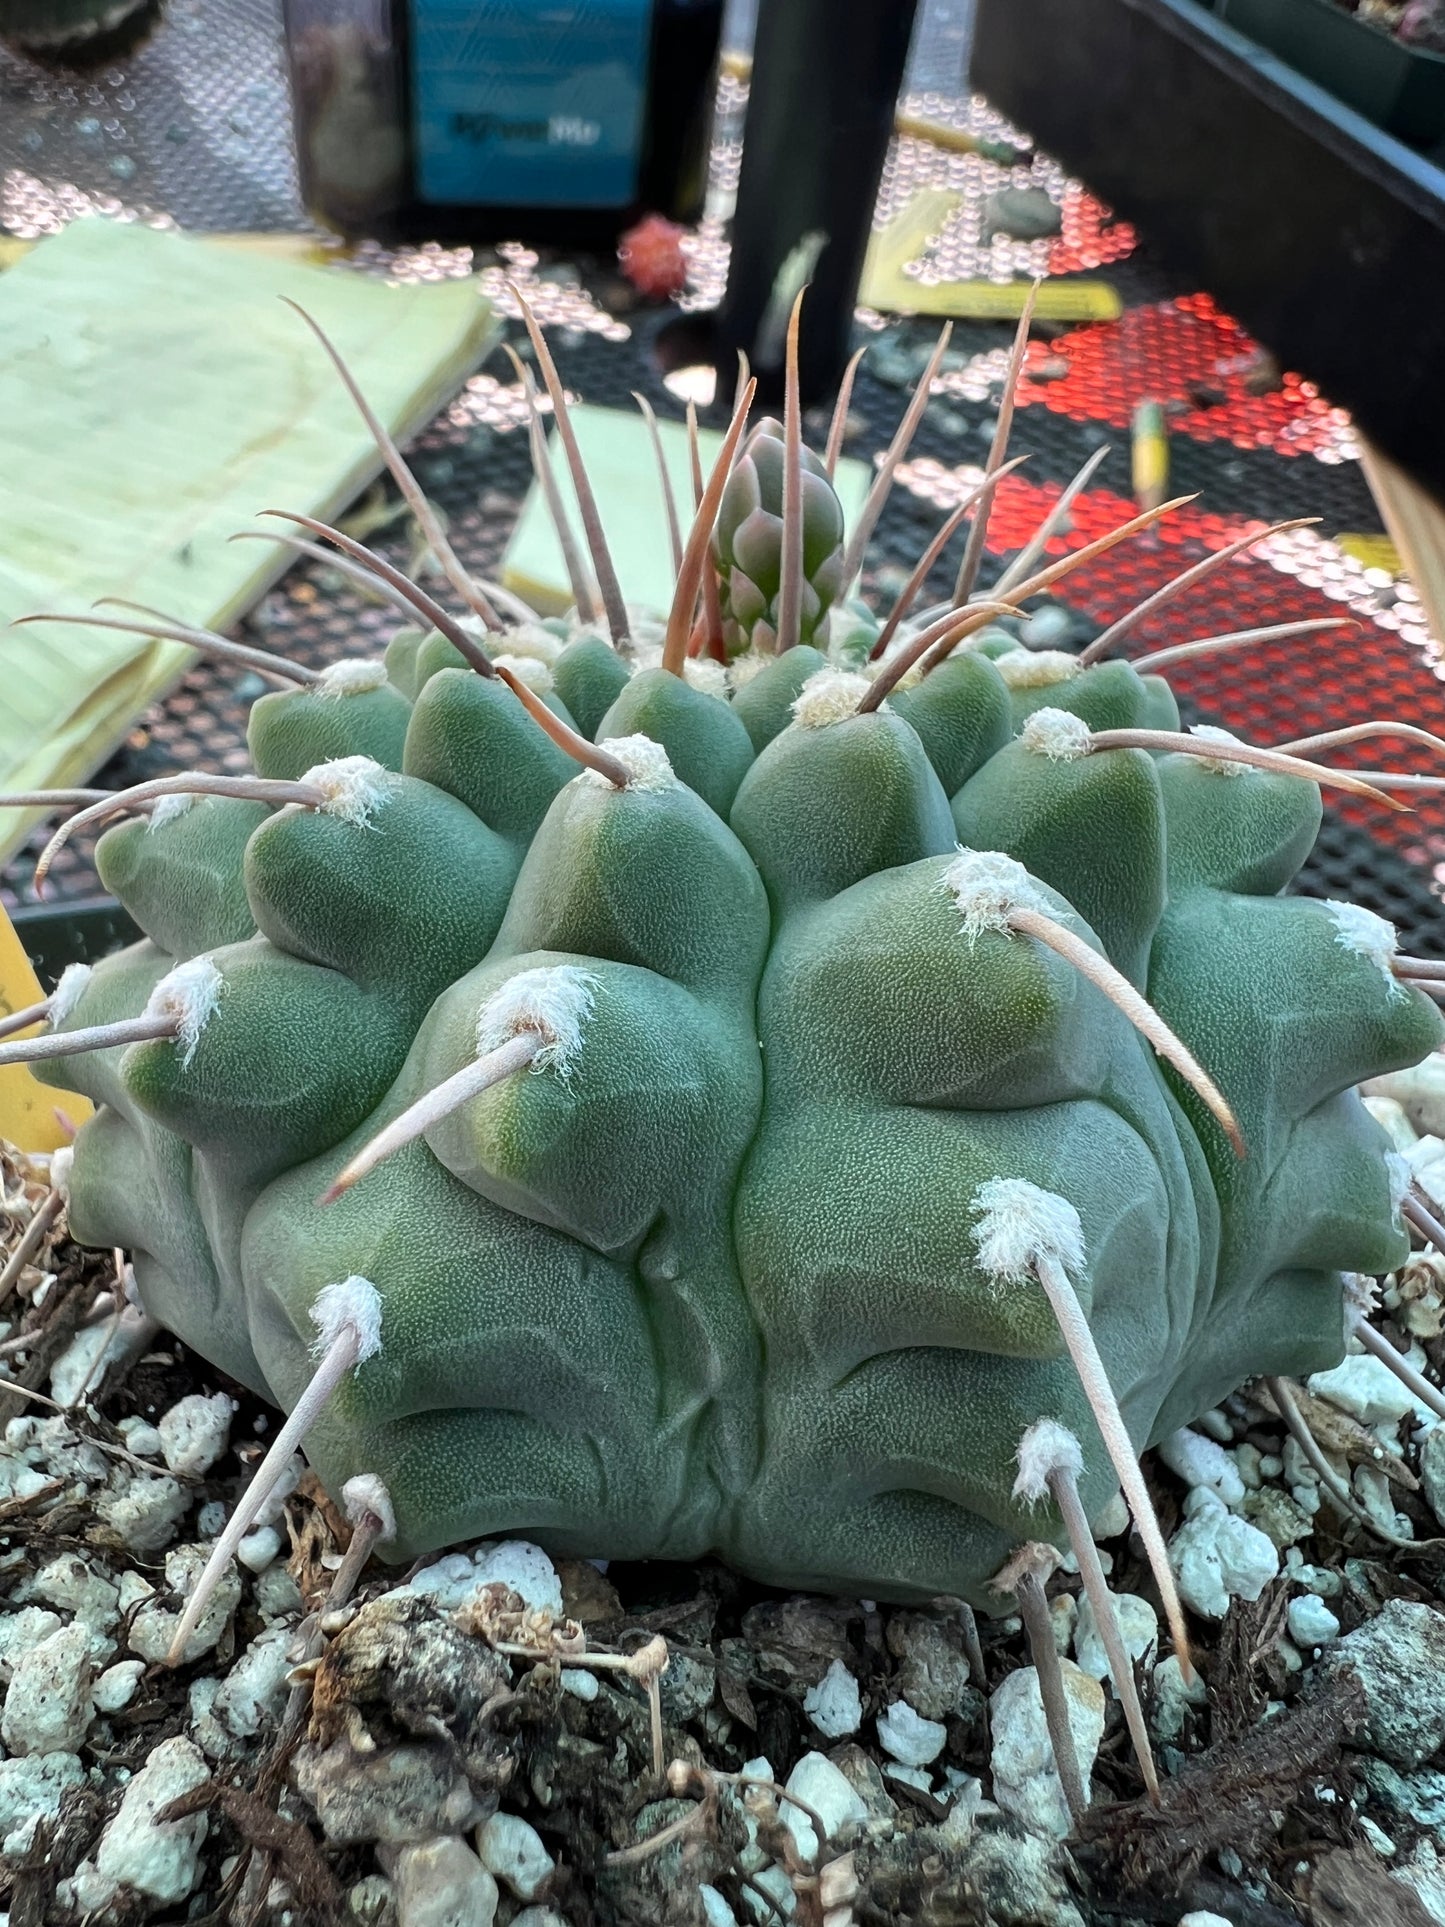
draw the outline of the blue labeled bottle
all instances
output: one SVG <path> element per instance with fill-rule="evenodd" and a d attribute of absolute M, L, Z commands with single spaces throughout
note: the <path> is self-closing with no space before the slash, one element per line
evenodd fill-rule
<path fill-rule="evenodd" d="M 609 251 L 622 231 L 648 211 L 686 222 L 699 216 L 705 195 L 712 105 L 723 0 L 284 0 L 301 191 L 313 218 L 350 236 L 395 241 L 485 242 L 506 238 Z"/>

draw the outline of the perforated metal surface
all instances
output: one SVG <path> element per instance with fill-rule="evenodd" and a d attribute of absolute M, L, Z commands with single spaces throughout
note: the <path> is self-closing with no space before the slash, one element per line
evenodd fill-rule
<path fill-rule="evenodd" d="M 1042 155 L 1013 170 L 911 139 L 895 142 L 875 218 L 885 220 L 920 185 L 956 187 L 963 204 L 911 269 L 919 279 L 1077 272 L 1107 276 L 1129 304 L 1124 319 L 1033 345 L 1014 438 L 1030 464 L 1001 489 L 991 530 L 992 567 L 1022 542 L 1083 460 L 1103 442 L 1112 446 L 1057 553 L 1131 514 L 1127 426 L 1141 398 L 1164 402 L 1171 431 L 1171 488 L 1199 498 L 1153 540 L 1123 546 L 1062 585 L 1081 640 L 1178 570 L 1252 526 L 1297 515 L 1322 516 L 1320 528 L 1277 539 L 1137 632 L 1136 650 L 1259 623 L 1342 611 L 1362 626 L 1316 641 L 1189 664 L 1174 677 L 1187 709 L 1264 743 L 1377 717 L 1397 716 L 1445 733 L 1438 653 L 1410 587 L 1350 560 L 1334 538 L 1380 528 L 1345 418 L 1297 378 L 1257 394 L 1255 346 L 1204 296 L 1176 285 L 1138 237 Z M 157 37 L 130 61 L 82 83 L 61 81 L 0 53 L 0 223 L 21 234 L 43 233 L 97 200 L 196 226 L 297 225 L 273 0 L 175 0 Z M 679 417 L 650 349 L 659 316 L 607 310 L 618 291 L 611 263 L 543 264 L 522 248 L 481 264 L 462 251 L 427 249 L 401 256 L 363 250 L 358 264 L 369 271 L 429 278 L 480 270 L 505 313 L 504 273 L 522 278 L 548 324 L 567 385 L 594 402 L 629 407 L 632 389 Z M 878 529 L 868 574 L 886 597 L 952 505 L 980 474 L 996 409 L 1009 330 L 975 323 L 959 325 L 937 399 Z M 468 565 L 485 575 L 496 567 L 529 476 L 521 394 L 498 357 L 414 445 L 414 463 Z M 1445 956 L 1436 885 L 1445 863 L 1445 804 L 1431 796 L 1406 817 L 1334 801 L 1302 887 L 1367 903 L 1397 921 L 1411 949 Z M 97 780 L 115 787 L 179 767 L 244 767 L 244 714 L 260 683 L 200 664 L 145 722 Z M 247 627 L 306 664 L 377 652 L 396 620 L 331 571 L 303 563 L 262 605 Z M 876 456 L 891 434 L 933 329 L 860 312 L 860 328 L 879 337 L 855 390 L 852 453 Z M 961 7 L 935 0 L 915 44 L 908 110 L 997 139 L 1019 138 L 984 102 L 948 92 Z M 726 275 L 725 217 L 737 170 L 746 88 L 723 82 L 709 215 L 689 245 L 692 276 L 684 307 L 715 302 Z M 1042 185 L 1061 207 L 1062 234 L 1030 243 L 987 235 L 987 196 L 1002 185 Z M 83 841 L 51 871 L 51 898 L 90 898 L 97 886 Z M 1423 767 L 1385 744 L 1339 753 L 1340 763 Z M 33 848 L 0 878 L 0 896 L 27 901 Z M 368 538 L 402 561 L 408 551 L 400 522 Z M 940 563 L 931 590 L 948 589 L 956 558 Z M 74 130 L 94 115 L 101 135 Z"/>

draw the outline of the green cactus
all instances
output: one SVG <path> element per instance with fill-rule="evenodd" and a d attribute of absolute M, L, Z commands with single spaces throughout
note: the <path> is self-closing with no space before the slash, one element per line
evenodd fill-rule
<path fill-rule="evenodd" d="M 764 418 L 749 434 L 724 493 L 714 536 L 726 650 L 731 657 L 751 648 L 770 653 L 775 648 L 779 623 L 779 598 L 783 576 L 783 529 L 785 454 L 782 423 Z M 828 612 L 846 589 L 843 512 L 824 463 L 805 448 L 801 453 L 802 505 L 802 588 L 799 641 L 826 641 Z"/>
<path fill-rule="evenodd" d="M 719 494 L 737 612 L 735 488 L 787 444 L 758 433 L 723 494 L 743 404 L 685 556 L 661 668 L 583 632 L 527 675 L 491 673 L 507 632 L 412 634 L 382 671 L 350 670 L 264 697 L 251 712 L 255 782 L 168 802 L 105 833 L 97 864 L 147 937 L 67 988 L 32 1056 L 91 1042 L 56 1071 L 100 1107 L 75 1144 L 70 1221 L 83 1242 L 132 1249 L 141 1298 L 172 1331 L 243 1383 L 289 1409 L 304 1397 L 318 1317 L 334 1361 L 307 1451 L 329 1488 L 377 1474 L 395 1507 L 395 1560 L 475 1535 L 520 1530 L 565 1553 L 690 1558 L 712 1550 L 763 1580 L 900 1600 L 950 1593 L 978 1603 L 1019 1541 L 1064 1537 L 1066 1501 L 1019 1457 L 1041 1420 L 1077 1441 L 1081 1501 L 1092 1516 L 1128 1478 L 1133 1454 L 1257 1375 L 1325 1370 L 1344 1354 L 1343 1273 L 1388 1271 L 1409 1251 L 1387 1141 L 1353 1093 L 1358 1079 L 1416 1062 L 1441 1040 L 1440 1018 L 1369 913 L 1283 894 L 1315 838 L 1325 769 L 1180 729 L 1166 681 L 1128 663 L 1029 654 L 1004 632 L 947 653 L 948 630 L 989 620 L 970 606 L 929 629 L 903 624 L 882 664 L 846 669 L 806 644 L 689 681 L 682 657 Z M 375 1287 L 343 1350 L 329 1286 Z M 820 612 L 835 595 L 804 538 Z M 769 609 L 782 583 L 749 575 Z"/>

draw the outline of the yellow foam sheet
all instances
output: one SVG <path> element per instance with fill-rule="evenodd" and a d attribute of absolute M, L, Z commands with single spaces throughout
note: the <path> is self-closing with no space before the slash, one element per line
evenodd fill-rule
<path fill-rule="evenodd" d="M 25 1064 L 0 1064 L 0 1137 L 32 1153 L 54 1150 L 69 1140 L 56 1115 L 57 1107 L 64 1110 L 72 1125 L 81 1125 L 91 1114 L 92 1106 L 84 1096 L 40 1084 Z M 0 906 L 0 1019 L 34 1006 L 43 995 L 20 940 L 5 911 Z"/>
<path fill-rule="evenodd" d="M 400 438 L 426 423 L 482 357 L 490 338 L 489 309 L 473 280 L 406 286 L 177 233 L 87 218 L 44 241 L 0 277 L 0 792 L 82 783 L 193 658 L 180 645 L 62 625 L 7 628 L 13 617 L 40 609 L 84 610 L 100 595 L 125 596 L 214 628 L 230 625 L 288 565 L 287 550 L 226 539 L 272 506 L 332 517 L 379 471 L 376 449 L 323 350 L 282 296 L 301 302 L 336 341 L 379 414 Z M 15 849 L 34 817 L 0 810 L 0 857 Z"/>
<path fill-rule="evenodd" d="M 646 425 L 640 413 L 581 405 L 569 411 L 626 603 L 665 615 L 672 598 L 674 577 L 660 476 Z M 542 614 L 561 614 L 571 607 L 572 597 L 558 540 L 542 492 L 534 480 L 503 560 L 503 584 Z M 692 519 L 693 492 L 689 443 L 684 424 L 662 419 L 659 430 L 684 542 Z M 839 461 L 834 480 L 848 526 L 855 524 L 872 479 L 872 468 L 855 458 Z M 549 457 L 582 554 L 586 555 L 571 477 L 559 436 L 549 437 Z M 704 475 L 709 475 L 724 438 L 718 431 L 701 430 L 698 443 Z"/>

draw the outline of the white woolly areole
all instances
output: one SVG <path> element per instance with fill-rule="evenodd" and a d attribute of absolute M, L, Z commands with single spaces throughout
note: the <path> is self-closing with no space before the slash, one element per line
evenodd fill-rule
<path fill-rule="evenodd" d="M 685 658 L 684 667 L 684 679 L 688 685 L 718 699 L 726 699 L 728 687 L 728 675 L 724 665 L 710 658 Z"/>
<path fill-rule="evenodd" d="M 619 738 L 608 738 L 596 745 L 621 763 L 628 775 L 628 787 L 647 792 L 661 792 L 677 787 L 677 780 L 664 747 L 645 735 L 636 734 Z M 610 779 L 601 772 L 588 768 L 578 780 L 591 782 L 611 790 L 615 788 Z"/>
<path fill-rule="evenodd" d="M 1055 707 L 1044 707 L 1034 712 L 1026 721 L 1020 733 L 1020 742 L 1026 750 L 1057 762 L 1077 760 L 1090 752 L 1093 740 L 1089 725 L 1079 716 Z"/>
<path fill-rule="evenodd" d="M 318 1331 L 310 1349 L 313 1357 L 321 1358 L 349 1327 L 357 1333 L 358 1348 L 355 1362 L 358 1366 L 381 1350 L 382 1299 L 374 1284 L 362 1276 L 353 1274 L 343 1281 L 323 1287 L 311 1305 L 310 1316 Z"/>
<path fill-rule="evenodd" d="M 1243 777 L 1251 766 L 1234 759 L 1204 755 L 1194 759 L 1201 767 L 1221 776 L 1232 778 Z M 1188 732 L 1195 741 L 1228 745 L 1239 744 L 1241 739 L 1227 729 L 1205 724 L 1196 724 Z"/>
<path fill-rule="evenodd" d="M 986 931 L 1008 933 L 1011 913 L 1020 907 L 1051 913 L 1051 907 L 1041 888 L 1018 861 L 998 852 L 977 851 L 961 848 L 942 876 L 942 888 L 951 895 L 963 918 L 962 929 L 971 942 Z"/>
<path fill-rule="evenodd" d="M 1400 1219 L 1403 1205 L 1411 1190 L 1413 1179 L 1413 1171 L 1408 1157 L 1401 1152 L 1390 1150 L 1385 1153 L 1385 1160 L 1392 1213 L 1396 1221 Z"/>
<path fill-rule="evenodd" d="M 1035 1273 L 1040 1263 L 1052 1261 L 1073 1278 L 1083 1270 L 1086 1256 L 1081 1220 L 1075 1207 L 1065 1198 L 1023 1179 L 999 1177 L 986 1181 L 975 1195 L 971 1209 L 977 1221 L 974 1232 L 976 1259 L 981 1270 L 1000 1281 L 1019 1281 Z"/>
<path fill-rule="evenodd" d="M 1397 951 L 1397 931 L 1392 923 L 1362 906 L 1338 900 L 1326 900 L 1323 906 L 1331 918 L 1336 942 L 1341 948 L 1372 963 L 1380 970 L 1393 994 L 1403 994 L 1403 989 L 1391 968 Z"/>
<path fill-rule="evenodd" d="M 393 786 L 393 777 L 380 764 L 365 756 L 355 755 L 326 762 L 307 771 L 300 781 L 321 790 L 323 799 L 319 807 L 323 812 L 360 827 L 368 827 L 375 811 L 386 799 Z"/>
<path fill-rule="evenodd" d="M 62 973 L 50 998 L 49 1021 L 52 1028 L 60 1026 L 71 1015 L 88 985 L 92 974 L 90 966 L 82 963 L 71 963 Z"/>
<path fill-rule="evenodd" d="M 374 659 L 343 660 L 329 665 L 321 671 L 319 680 L 313 687 L 315 694 L 325 697 L 339 697 L 372 692 L 384 686 L 388 679 L 385 663 Z"/>
<path fill-rule="evenodd" d="M 1342 1276 L 1346 1309 L 1364 1318 L 1370 1317 L 1378 1307 L 1379 1293 L 1379 1281 L 1370 1275 L 1356 1272 L 1344 1272 Z"/>
<path fill-rule="evenodd" d="M 176 1040 L 179 1046 L 182 1067 L 189 1067 L 203 1029 L 217 1006 L 223 985 L 220 971 L 210 957 L 198 956 L 175 967 L 154 986 L 144 1010 L 144 1016 L 176 1019 L 178 1026 Z"/>
<path fill-rule="evenodd" d="M 377 1474 L 358 1474 L 346 1481 L 342 1489 L 343 1506 L 348 1520 L 354 1527 L 360 1527 L 369 1515 L 379 1521 L 378 1541 L 383 1543 L 395 1537 L 396 1528 L 394 1509 L 387 1489 Z"/>
<path fill-rule="evenodd" d="M 855 716 L 860 703 L 871 687 L 870 678 L 859 673 L 828 668 L 816 672 L 808 678 L 792 705 L 792 715 L 796 724 L 804 728 L 823 728 Z"/>
<path fill-rule="evenodd" d="M 510 655 L 535 659 L 551 668 L 566 645 L 563 639 L 539 623 L 525 622 L 505 631 L 505 640 Z"/>
<path fill-rule="evenodd" d="M 564 1079 L 569 1076 L 581 1047 L 583 1028 L 592 1010 L 598 980 L 594 974 L 571 964 L 539 967 L 519 972 L 489 998 L 479 1014 L 477 1030 L 477 1056 L 484 1056 L 523 1032 L 535 1033 L 543 1042 L 529 1068 L 534 1072 L 553 1069 Z"/>
<path fill-rule="evenodd" d="M 1070 680 L 1080 673 L 1079 659 L 1065 651 L 1018 649 L 994 658 L 994 665 L 1009 689 L 1029 689 L 1053 686 Z"/>
<path fill-rule="evenodd" d="M 776 658 L 756 650 L 750 650 L 736 658 L 727 666 L 726 673 L 729 684 L 734 691 L 744 688 Z"/>
<path fill-rule="evenodd" d="M 554 678 L 549 664 L 535 655 L 528 655 L 507 652 L 498 654 L 491 659 L 496 667 L 506 669 L 528 688 L 539 695 L 547 695 L 554 687 Z"/>
<path fill-rule="evenodd" d="M 150 813 L 146 827 L 146 835 L 151 833 L 189 812 L 201 799 L 194 793 L 181 792 L 164 795 L 157 799 Z"/>
<path fill-rule="evenodd" d="M 1038 1504 L 1049 1495 L 1049 1475 L 1059 1470 L 1077 1479 L 1083 1468 L 1083 1456 L 1080 1440 L 1066 1427 L 1053 1419 L 1043 1418 L 1031 1425 L 1022 1436 L 1017 1453 L 1019 1471 L 1011 1496 L 1030 1504 Z"/>
<path fill-rule="evenodd" d="M 51 1186 L 65 1199 L 69 1199 L 70 1181 L 74 1158 L 73 1145 L 66 1144 L 59 1147 L 51 1154 L 49 1162 L 49 1177 Z"/>

